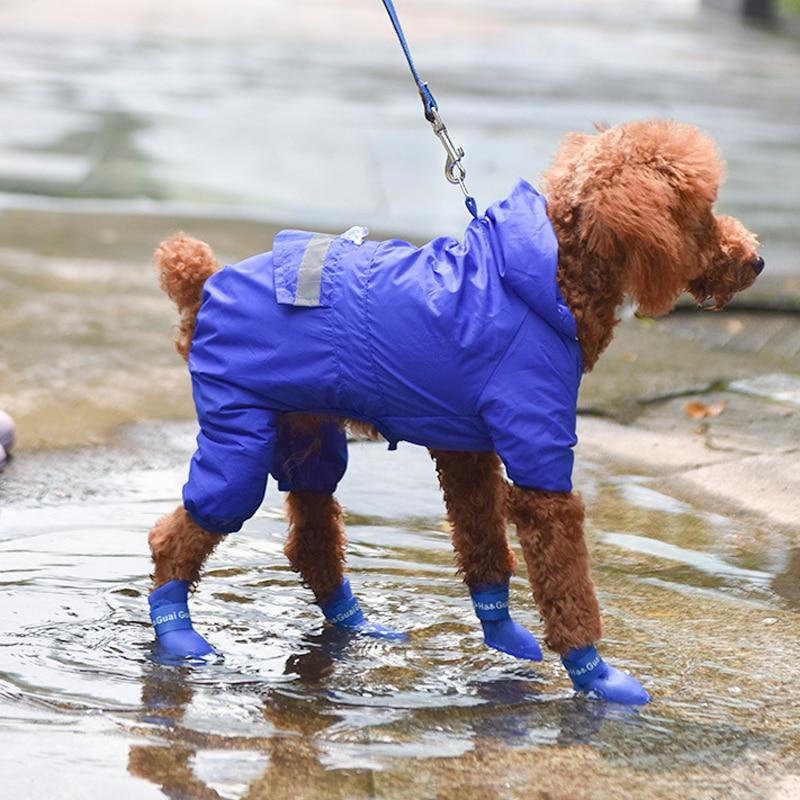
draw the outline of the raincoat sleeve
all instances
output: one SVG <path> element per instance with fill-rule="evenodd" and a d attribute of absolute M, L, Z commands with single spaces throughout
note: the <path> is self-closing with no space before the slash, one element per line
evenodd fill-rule
<path fill-rule="evenodd" d="M 273 458 L 276 413 L 262 407 L 257 396 L 252 395 L 242 388 L 215 377 L 193 375 L 193 393 L 200 426 L 196 451 L 191 462 L 188 480 L 183 489 L 184 506 L 196 523 L 209 532 L 226 533 L 237 531 L 256 511 L 263 500 L 268 473 Z"/>
<path fill-rule="evenodd" d="M 578 345 L 555 333 L 535 315 L 529 313 L 481 395 L 479 411 L 489 429 L 496 451 L 503 461 L 510 479 L 520 487 L 567 493 L 572 490 L 573 447 L 577 443 L 576 428 L 577 397 L 580 380 L 580 361 L 576 351 Z"/>

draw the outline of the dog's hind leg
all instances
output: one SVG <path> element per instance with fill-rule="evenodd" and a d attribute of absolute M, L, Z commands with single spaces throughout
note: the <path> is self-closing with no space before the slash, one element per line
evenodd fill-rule
<path fill-rule="evenodd" d="M 344 551 L 346 541 L 342 508 L 331 494 L 294 489 L 288 493 L 287 508 L 290 525 L 289 534 L 284 551 L 293 569 L 300 574 L 302 581 L 312 592 L 326 619 L 342 629 L 379 638 L 396 639 L 406 638 L 404 634 L 370 622 L 365 617 L 345 575 L 345 560 Z"/>
<path fill-rule="evenodd" d="M 199 580 L 204 563 L 225 535 L 208 533 L 194 522 L 183 507 L 179 506 L 175 511 L 159 520 L 148 536 L 154 568 L 153 576 L 153 590 L 149 597 L 151 615 L 162 650 L 169 655 L 186 657 L 203 656 L 211 653 L 213 649 L 200 634 L 193 630 L 187 604 L 189 591 L 193 589 Z"/>
<path fill-rule="evenodd" d="M 149 534 L 148 538 L 154 567 L 152 588 L 157 589 L 171 580 L 185 581 L 193 590 L 199 581 L 202 568 L 207 559 L 216 547 L 224 538 L 224 534 L 209 533 L 196 524 L 181 505 L 170 514 L 160 519 Z"/>
<path fill-rule="evenodd" d="M 341 506 L 331 494 L 298 490 L 289 492 L 287 498 L 287 511 L 290 528 L 284 551 L 293 570 L 299 574 L 303 582 L 313 593 L 318 604 L 325 605 L 344 581 L 345 567 L 344 551 L 346 540 Z"/>
<path fill-rule="evenodd" d="M 332 494 L 347 469 L 347 435 L 338 420 L 330 418 L 298 417 L 293 419 L 288 415 L 280 421 L 272 471 L 281 490 L 288 491 L 287 506 L 290 528 L 284 551 L 293 569 L 300 574 L 303 582 L 312 592 L 326 619 L 341 628 L 381 638 L 405 638 L 404 634 L 394 632 L 366 620 L 345 576 L 345 533 L 342 509 Z"/>
<path fill-rule="evenodd" d="M 559 654 L 578 691 L 592 692 L 606 700 L 631 704 L 644 704 L 650 698 L 635 678 L 605 664 L 593 645 L 602 635 L 601 617 L 589 566 L 589 554 L 584 535 L 584 505 L 579 494 L 529 489 L 513 486 L 509 493 L 509 514 L 517 529 L 527 567 L 531 588 L 545 623 L 545 643 Z"/>
<path fill-rule="evenodd" d="M 483 627 L 485 644 L 493 648 L 524 659 L 541 660 L 541 651 L 533 635 L 510 618 L 508 606 L 509 580 L 515 566 L 515 559 L 508 542 L 506 517 L 507 485 L 500 471 L 500 461 L 496 454 L 488 452 L 461 452 L 431 451 L 445 500 L 457 567 L 470 591 L 476 613 Z"/>

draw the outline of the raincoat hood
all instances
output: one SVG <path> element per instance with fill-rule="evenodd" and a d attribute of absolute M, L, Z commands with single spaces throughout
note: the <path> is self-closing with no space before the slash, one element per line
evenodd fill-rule
<path fill-rule="evenodd" d="M 498 270 L 505 283 L 536 313 L 556 330 L 572 338 L 576 338 L 576 323 L 559 290 L 556 279 L 558 260 L 558 243 L 547 213 L 546 200 L 525 179 L 519 179 L 508 196 L 487 209 L 484 219 L 489 224 L 489 233 L 495 244 Z M 471 224 L 485 224 L 481 219 Z"/>

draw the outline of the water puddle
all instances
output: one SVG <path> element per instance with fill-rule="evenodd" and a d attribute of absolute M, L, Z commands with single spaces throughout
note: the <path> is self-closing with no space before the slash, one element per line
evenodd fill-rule
<path fill-rule="evenodd" d="M 326 626 L 281 554 L 286 527 L 280 495 L 271 490 L 260 513 L 217 551 L 192 605 L 196 624 L 223 653 L 225 660 L 201 667 L 167 667 L 151 660 L 152 635 L 145 614 L 148 587 L 145 533 L 157 517 L 176 504 L 193 426 L 178 424 L 130 428 L 115 448 L 35 454 L 9 468 L 5 484 L 12 501 L 0 514 L 0 739 L 5 760 L 24 759 L 33 747 L 58 766 L 58 778 L 43 778 L 36 789 L 69 780 L 90 797 L 92 785 L 129 797 L 265 798 L 282 796 L 367 798 L 417 796 L 524 797 L 532 786 L 551 786 L 553 797 L 580 795 L 580 776 L 592 780 L 594 798 L 618 796 L 622 784 L 638 797 L 702 796 L 709 784 L 741 786 L 739 797 L 754 797 L 800 753 L 800 718 L 787 702 L 794 692 L 792 675 L 778 666 L 800 658 L 796 587 L 800 568 L 796 549 L 670 498 L 638 476 L 607 475 L 595 465 L 582 465 L 578 483 L 588 488 L 595 570 L 607 627 L 604 653 L 643 679 L 655 701 L 639 712 L 572 697 L 558 661 L 550 654 L 541 665 L 521 662 L 485 649 L 465 591 L 456 577 L 432 465 L 425 451 L 407 446 L 390 455 L 378 444 L 352 445 L 352 467 L 339 493 L 349 512 L 349 562 L 353 582 L 370 617 L 409 630 L 407 643 L 352 638 Z M 48 462 L 73 493 L 24 492 L 28 471 L 46 470 Z M 519 620 L 542 632 L 522 574 L 512 583 L 512 604 Z M 8 791 L 25 796 L 34 777 L 18 774 Z M 76 741 L 87 757 L 75 760 Z"/>
<path fill-rule="evenodd" d="M 728 387 L 734 391 L 770 399 L 778 402 L 796 406 L 800 406 L 800 375 L 782 374 L 769 374 L 732 382 Z"/>

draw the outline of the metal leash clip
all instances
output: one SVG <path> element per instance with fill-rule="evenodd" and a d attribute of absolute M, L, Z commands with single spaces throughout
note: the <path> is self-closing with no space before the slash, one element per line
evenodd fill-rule
<path fill-rule="evenodd" d="M 448 182 L 460 185 L 465 196 L 469 196 L 464 183 L 466 176 L 466 170 L 461 161 L 465 154 L 464 150 L 454 144 L 440 115 L 437 108 L 433 108 L 425 115 L 432 126 L 434 133 L 443 146 L 447 154 L 445 166 L 445 176 Z"/>
<path fill-rule="evenodd" d="M 477 205 L 474 197 L 470 195 L 465 184 L 466 170 L 461 161 L 465 154 L 464 150 L 454 144 L 438 111 L 438 107 L 429 90 L 426 83 L 421 83 L 420 94 L 423 104 L 425 117 L 432 127 L 434 133 L 444 148 L 447 155 L 444 172 L 446 180 L 453 185 L 459 185 L 465 198 L 465 204 L 473 218 L 478 218 Z"/>

